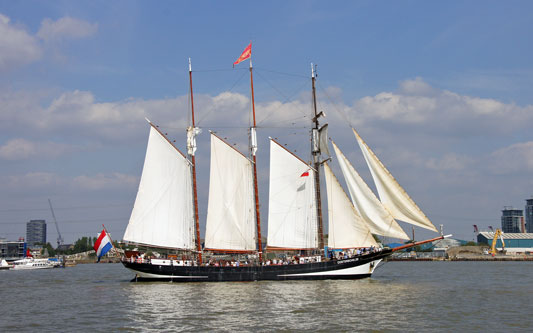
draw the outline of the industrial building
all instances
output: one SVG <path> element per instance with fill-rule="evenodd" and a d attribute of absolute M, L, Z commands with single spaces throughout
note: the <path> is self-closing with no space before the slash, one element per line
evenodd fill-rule
<path fill-rule="evenodd" d="M 508 254 L 533 253 L 533 233 L 503 233 L 502 235 L 505 245 L 505 249 Z M 477 237 L 478 243 L 483 243 L 491 246 L 494 238 L 494 232 L 480 232 Z M 496 248 L 501 251 L 502 249 L 502 244 L 501 239 L 497 238 Z"/>
<path fill-rule="evenodd" d="M 520 233 L 525 232 L 525 226 L 524 222 L 523 211 L 518 209 L 515 209 L 511 207 L 505 207 L 502 211 L 501 224 L 502 229 L 501 230 L 505 233 Z"/>
<path fill-rule="evenodd" d="M 26 244 L 22 238 L 17 241 L 8 241 L 4 239 L 0 239 L 0 259 L 9 260 L 9 261 L 16 260 L 20 259 L 25 257 L 26 251 Z"/>
<path fill-rule="evenodd" d="M 28 247 L 34 247 L 37 243 L 42 245 L 46 244 L 46 233 L 47 233 L 45 220 L 30 220 L 26 226 L 26 239 Z"/>

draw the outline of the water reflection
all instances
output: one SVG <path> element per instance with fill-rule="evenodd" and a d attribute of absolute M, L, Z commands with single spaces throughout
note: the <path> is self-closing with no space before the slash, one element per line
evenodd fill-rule
<path fill-rule="evenodd" d="M 131 312 L 128 316 L 135 327 L 158 330 L 171 329 L 187 331 L 202 331 L 209 330 L 232 331 L 239 329 L 258 331 L 284 330 L 288 328 L 292 330 L 330 330 L 343 331 L 349 328 L 366 329 L 374 329 L 376 321 L 382 323 L 390 322 L 389 328 L 393 329 L 395 323 L 405 317 L 421 300 L 413 294 L 414 285 L 387 283 L 368 279 L 356 281 L 311 281 L 236 283 L 189 283 L 185 284 L 159 283 L 128 284 L 124 286 Z M 398 298 L 403 300 L 405 307 L 398 308 Z"/>

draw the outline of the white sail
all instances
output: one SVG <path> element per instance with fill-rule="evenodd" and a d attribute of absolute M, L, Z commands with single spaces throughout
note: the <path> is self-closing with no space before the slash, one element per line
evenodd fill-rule
<path fill-rule="evenodd" d="M 370 229 L 372 233 L 383 236 L 404 239 L 410 239 L 400 226 L 394 219 L 390 213 L 382 204 L 341 151 L 333 141 L 332 143 L 343 174 L 346 181 L 353 204 Z"/>
<path fill-rule="evenodd" d="M 373 177 L 380 199 L 383 204 L 391 213 L 394 218 L 411 224 L 437 232 L 436 228 L 404 190 L 363 140 L 356 131 L 352 128 Z"/>
<path fill-rule="evenodd" d="M 271 138 L 270 151 L 270 172 L 268 230 L 267 243 L 269 248 L 309 249 L 318 247 L 316 196 L 314 182 L 314 170 L 306 163 L 284 148 Z"/>
<path fill-rule="evenodd" d="M 123 238 L 126 241 L 160 247 L 165 247 L 185 249 L 195 249 L 194 222 L 191 177 L 191 165 L 182 153 L 177 149 L 152 125 L 150 131 L 145 161 L 137 195 L 130 219 Z"/>
<path fill-rule="evenodd" d="M 253 185 L 252 162 L 235 149 L 212 133 L 211 138 L 211 154 L 210 177 L 208 206 L 205 239 L 205 248 L 219 250 L 251 251 L 256 249 L 256 231 L 255 208 Z"/>
<path fill-rule="evenodd" d="M 378 246 L 369 228 L 361 216 L 357 212 L 344 191 L 327 163 L 324 163 L 325 174 L 328 202 L 328 219 L 329 223 L 328 234 L 328 247 L 337 249 L 363 247 Z"/>

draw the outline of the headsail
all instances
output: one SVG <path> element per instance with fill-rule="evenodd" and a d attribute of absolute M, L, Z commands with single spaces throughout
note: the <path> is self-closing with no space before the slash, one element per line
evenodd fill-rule
<path fill-rule="evenodd" d="M 181 152 L 171 144 L 155 126 L 151 124 L 147 150 L 141 178 L 137 195 L 130 219 L 123 238 L 126 241 L 154 246 L 184 249 L 195 249 L 194 222 L 191 177 L 191 166 L 189 162 Z"/>
<path fill-rule="evenodd" d="M 348 187 L 349 192 L 354 206 L 367 224 L 372 233 L 383 236 L 404 239 L 410 239 L 407 235 L 395 220 L 390 213 L 382 204 L 344 155 L 332 140 L 332 144 Z"/>
<path fill-rule="evenodd" d="M 210 177 L 208 206 L 206 227 L 205 244 L 205 249 L 243 251 L 251 251 L 256 250 L 255 208 L 253 186 L 252 163 L 249 159 L 211 132 L 211 154 Z"/>
<path fill-rule="evenodd" d="M 328 164 L 324 163 L 328 202 L 328 218 L 329 222 L 328 247 L 333 248 L 348 248 L 378 246 L 372 235 L 371 231 L 363 219 L 357 212 L 339 183 Z"/>
<path fill-rule="evenodd" d="M 317 230 L 317 223 L 314 178 L 314 170 L 306 163 L 290 152 L 275 141 L 271 139 L 270 148 L 270 172 L 268 230 L 268 236 L 267 243 L 269 248 L 312 249 L 318 247 Z"/>
<path fill-rule="evenodd" d="M 363 140 L 356 131 L 352 128 L 370 170 L 378 191 L 380 199 L 383 204 L 391 213 L 394 218 L 423 228 L 438 232 L 436 228 L 404 190 Z"/>

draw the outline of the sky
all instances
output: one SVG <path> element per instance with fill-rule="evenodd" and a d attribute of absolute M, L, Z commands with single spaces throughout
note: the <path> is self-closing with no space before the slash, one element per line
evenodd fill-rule
<path fill-rule="evenodd" d="M 318 65 L 317 94 L 319 109 L 325 113 L 331 136 L 371 187 L 375 188 L 350 128 L 354 126 L 394 176 L 436 226 L 460 239 L 473 240 L 473 223 L 483 230 L 500 226 L 501 211 L 505 205 L 524 210 L 525 200 L 533 196 L 533 16 L 533 4 L 529 1 L 332 1 L 271 1 L 267 2 L 223 1 L 0 1 L 0 238 L 14 240 L 25 236 L 26 224 L 30 219 L 47 219 L 48 241 L 55 245 L 57 234 L 47 200 L 52 202 L 62 236 L 68 244 L 83 236 L 95 236 L 104 224 L 114 239 L 122 239 L 135 199 L 142 169 L 149 129 L 144 117 L 159 125 L 185 151 L 186 128 L 190 121 L 188 58 L 192 58 L 194 102 L 197 126 L 202 127 L 197 154 L 200 224 L 205 225 L 209 177 L 209 129 L 247 152 L 247 129 L 250 125 L 250 80 L 247 62 L 232 68 L 232 64 L 251 41 L 259 141 L 258 164 L 262 229 L 266 236 L 268 185 L 268 136 L 276 138 L 305 160 L 309 160 L 309 135 L 311 108 L 311 63 Z M 416 228 L 417 240 L 434 235 Z M 333 157 L 332 168 L 341 179 L 337 161 Z M 401 224 L 409 234 L 411 227 Z"/>

